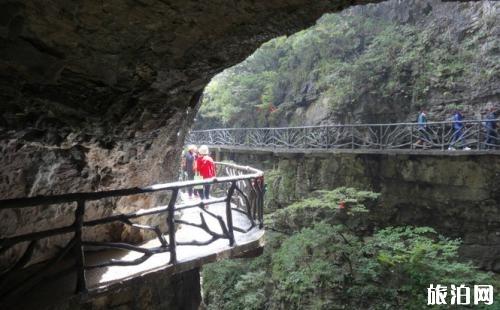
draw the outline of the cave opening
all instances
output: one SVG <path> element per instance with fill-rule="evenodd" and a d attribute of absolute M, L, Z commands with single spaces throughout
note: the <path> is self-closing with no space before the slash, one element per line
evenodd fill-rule
<path fill-rule="evenodd" d="M 190 130 L 235 127 L 282 127 L 310 125 L 392 122 L 414 122 L 419 111 L 426 108 L 431 121 L 447 119 L 453 110 L 461 109 L 468 118 L 482 119 L 485 111 L 499 106 L 498 83 L 498 5 L 490 0 L 461 4 L 432 1 L 388 1 L 383 4 L 354 7 L 337 14 L 322 14 L 339 11 L 350 5 L 373 1 L 247 1 L 217 5 L 195 1 L 141 1 L 69 3 L 57 0 L 44 5 L 35 0 L 11 1 L 0 4 L 2 14 L 0 57 L 0 199 L 44 196 L 139 187 L 178 180 L 181 152 Z M 498 200 L 498 158 L 495 153 L 471 154 L 468 162 L 458 155 L 443 161 L 430 157 L 398 155 L 386 162 L 384 156 L 309 157 L 297 152 L 281 157 L 218 150 L 214 157 L 233 159 L 238 163 L 265 167 L 270 210 L 305 207 L 297 200 L 311 194 L 337 208 L 350 208 L 352 203 L 371 204 L 374 195 L 350 188 L 329 193 L 315 192 L 350 185 L 359 189 L 396 190 L 421 202 L 420 208 L 440 210 L 434 218 L 394 196 L 389 201 L 396 210 L 389 219 L 395 225 L 418 220 L 419 225 L 441 220 L 449 209 L 454 220 L 442 220 L 448 232 L 469 242 L 462 250 L 469 258 L 480 252 L 481 269 L 498 271 L 499 264 L 491 247 L 497 238 L 498 223 L 490 220 L 483 231 L 464 224 L 484 221 L 485 212 L 496 220 Z M 269 269 L 274 254 L 267 252 L 252 262 L 225 261 L 204 271 L 204 292 L 209 308 L 261 308 L 305 305 L 285 302 L 283 298 L 302 295 L 308 306 L 332 306 L 335 287 L 299 285 L 292 295 L 271 289 L 290 280 L 287 262 L 314 266 L 313 271 L 329 270 L 329 265 L 306 236 L 298 234 L 286 241 L 270 238 L 270 248 L 275 249 L 276 269 Z M 65 206 L 49 211 L 49 204 L 20 211 L 5 210 L 0 203 L 0 240 L 28 232 L 37 232 L 56 225 L 71 224 L 75 206 Z M 133 212 L 165 204 L 170 195 L 138 195 L 101 201 L 87 217 Z M 93 300 L 96 307 L 128 305 L 165 307 L 154 284 L 131 286 L 114 297 Z M 286 238 L 300 227 L 325 246 L 327 256 L 336 257 L 323 236 L 346 233 L 322 224 L 309 228 L 307 214 L 297 218 L 282 213 L 295 223 L 291 227 L 278 216 L 274 228 Z M 135 230 L 116 226 L 94 234 L 95 240 L 140 243 L 146 239 Z M 333 275 L 293 269 L 296 282 L 311 283 L 326 277 L 328 286 Z M 186 274 L 175 279 L 186 290 L 199 291 L 196 274 Z M 35 253 L 48 253 L 61 245 L 51 241 L 33 246 Z M 361 294 L 338 300 L 360 310 L 367 304 L 352 304 Z M 217 304 L 222 289 L 228 291 L 234 303 Z M 472 271 L 466 280 L 491 281 Z M 432 188 L 448 189 L 451 194 L 432 195 Z M 449 256 L 458 256 L 453 244 L 446 244 Z M 216 284 L 222 274 L 232 287 Z M 22 255 L 20 250 L 9 257 L 9 265 Z M 397 231 L 383 231 L 393 237 L 407 238 Z M 304 260 L 286 253 L 297 253 L 315 260 Z M 173 284 L 152 280 L 166 290 Z M 136 288 L 141 298 L 129 300 Z M 485 136 L 469 143 L 480 146 Z M 427 232 L 410 231 L 422 239 Z M 355 279 L 352 273 L 341 275 L 349 281 Z M 382 256 L 388 265 L 399 263 Z M 100 275 L 105 283 L 112 273 Z M 321 211 L 313 218 L 329 217 Z M 263 43 L 253 56 L 243 59 Z M 170 298 L 190 299 L 189 294 Z M 337 264 L 354 261 L 344 257 Z M 463 270 L 469 267 L 454 264 L 450 265 Z M 395 290 L 381 292 L 392 297 Z M 421 292 L 405 292 L 419 297 Z M 473 209 L 488 210 L 470 214 Z M 313 291 L 316 299 L 306 293 Z"/>

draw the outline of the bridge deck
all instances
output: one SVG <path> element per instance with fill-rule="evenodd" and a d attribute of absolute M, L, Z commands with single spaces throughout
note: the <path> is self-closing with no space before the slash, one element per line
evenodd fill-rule
<path fill-rule="evenodd" d="M 263 247 L 264 230 L 256 227 L 246 233 L 234 231 L 235 245 L 231 247 L 227 239 L 219 239 L 208 245 L 202 246 L 177 246 L 177 263 L 173 265 L 169 264 L 170 253 L 155 254 L 143 263 L 131 266 L 117 266 L 95 269 L 87 272 L 87 281 L 89 289 L 89 296 L 95 295 L 111 289 L 118 288 L 138 279 L 160 272 L 165 276 L 189 270 L 220 259 L 243 255 L 247 252 Z M 50 283 L 46 283 L 32 290 L 33 296 L 19 304 L 19 308 L 33 309 L 54 302 L 54 294 L 56 290 L 58 299 L 67 298 L 74 294 L 74 287 L 75 275 L 71 274 Z M 87 254 L 87 261 L 92 264 L 108 261 L 112 259 L 131 260 L 141 257 L 141 252 L 110 250 Z M 176 242 L 201 241 L 209 240 L 211 236 L 200 228 L 180 224 L 176 234 Z M 198 208 L 182 210 L 181 219 L 193 223 L 201 223 Z M 232 211 L 234 226 L 247 229 L 251 224 L 247 217 L 240 213 Z M 225 221 L 225 203 L 218 203 L 207 206 L 208 211 L 220 216 Z M 205 217 L 206 222 L 210 229 L 221 234 L 221 229 L 217 220 L 211 217 Z M 141 246 L 151 248 L 159 245 L 159 241 L 155 239 L 142 244 Z"/>
<path fill-rule="evenodd" d="M 472 120 L 416 123 L 362 124 L 326 124 L 314 126 L 285 127 L 245 128 L 221 128 L 191 131 L 187 138 L 187 143 L 192 144 L 229 145 L 257 148 L 263 147 L 278 150 L 285 153 L 287 148 L 294 151 L 314 152 L 310 149 L 346 152 L 357 152 L 361 150 L 376 154 L 378 149 L 385 153 L 399 150 L 420 151 L 424 146 L 435 150 L 462 149 L 473 150 L 496 149 L 500 144 L 500 137 L 494 128 L 499 119 L 476 119 Z"/>
<path fill-rule="evenodd" d="M 262 147 L 248 146 L 222 145 L 206 145 L 212 150 L 219 150 L 233 152 L 271 153 L 278 154 L 389 154 L 387 155 L 395 154 L 419 155 L 426 156 L 430 155 L 443 156 L 486 155 L 500 155 L 500 150 L 476 150 L 478 149 L 464 150 L 460 149 L 456 150 L 427 149 L 418 148 L 416 149 L 360 149 L 338 148 L 290 148 L 266 146 Z"/>

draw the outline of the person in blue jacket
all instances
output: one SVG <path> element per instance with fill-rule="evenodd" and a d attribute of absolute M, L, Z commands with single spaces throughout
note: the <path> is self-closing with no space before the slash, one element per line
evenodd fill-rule
<path fill-rule="evenodd" d="M 448 150 L 453 150 L 457 149 L 455 147 L 458 141 L 462 145 L 464 145 L 464 134 L 463 130 L 464 126 L 463 120 L 463 116 L 460 111 L 456 110 L 455 111 L 452 118 L 453 124 L 453 133 L 451 142 L 449 147 Z M 469 146 L 462 149 L 466 150 L 470 150 Z"/>
<path fill-rule="evenodd" d="M 496 112 L 494 108 L 491 108 L 489 113 L 486 115 L 485 122 L 486 133 L 485 148 L 488 149 L 496 149 L 497 139 L 497 135 L 496 131 L 497 127 L 496 120 Z"/>
<path fill-rule="evenodd" d="M 428 131 L 427 130 L 427 115 L 424 109 L 422 109 L 419 114 L 418 117 L 417 121 L 418 127 L 418 139 L 416 143 L 414 144 L 417 146 L 421 145 L 424 147 L 433 145 L 432 144 L 432 139 L 431 139 Z"/>

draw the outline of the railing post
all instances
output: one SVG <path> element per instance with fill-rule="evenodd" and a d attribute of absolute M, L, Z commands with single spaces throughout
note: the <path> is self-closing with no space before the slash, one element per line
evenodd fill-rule
<path fill-rule="evenodd" d="M 261 228 L 261 230 L 264 226 L 264 202 L 265 186 L 263 178 L 262 179 L 261 188 L 260 192 L 259 203 L 260 216 L 259 223 L 259 228 Z"/>
<path fill-rule="evenodd" d="M 85 210 L 85 200 L 77 200 L 77 207 L 75 211 L 75 219 L 74 226 L 75 230 L 74 234 L 75 242 L 75 246 L 74 248 L 76 259 L 77 276 L 76 283 L 76 293 L 83 293 L 87 292 L 86 280 L 85 269 L 85 258 L 83 246 L 82 235 L 83 226 Z"/>
<path fill-rule="evenodd" d="M 238 130 L 237 132 L 235 129 L 234 133 L 235 132 L 234 136 L 235 136 L 236 145 L 239 146 L 242 144 L 242 130 Z"/>
<path fill-rule="evenodd" d="M 175 226 L 175 217 L 174 219 L 175 213 L 175 205 L 177 198 L 179 189 L 177 188 L 175 189 L 174 189 L 168 205 L 167 222 L 169 234 L 169 242 L 170 260 L 169 264 L 175 264 L 177 260 L 176 255 L 176 249 Z"/>
<path fill-rule="evenodd" d="M 238 145 L 237 142 L 237 136 L 236 131 L 232 130 L 230 132 L 229 130 L 229 135 L 231 138 L 231 142 L 232 140 L 233 145 Z"/>
<path fill-rule="evenodd" d="M 354 149 L 355 147 L 354 131 L 354 126 L 352 125 L 350 125 L 351 131 L 351 149 Z"/>
<path fill-rule="evenodd" d="M 326 147 L 327 149 L 330 148 L 330 127 L 328 126 L 325 127 L 326 137 Z"/>
<path fill-rule="evenodd" d="M 481 122 L 477 122 L 476 124 L 477 128 L 477 149 L 479 152 L 481 145 L 481 141 L 480 143 L 481 135 Z"/>
<path fill-rule="evenodd" d="M 379 127 L 379 148 L 381 149 L 383 148 L 382 143 L 382 127 L 381 125 L 377 126 Z"/>
<path fill-rule="evenodd" d="M 288 128 L 286 129 L 287 133 L 287 147 L 290 148 L 291 148 L 291 140 L 290 129 Z"/>
<path fill-rule="evenodd" d="M 274 129 L 273 132 L 273 140 L 274 148 L 280 147 L 278 146 L 278 142 L 276 141 L 278 141 L 277 136 L 278 138 L 277 131 L 278 130 L 280 129 Z"/>
<path fill-rule="evenodd" d="M 444 151 L 445 149 L 445 143 L 444 139 L 445 135 L 445 123 L 442 123 L 441 126 L 441 145 L 442 143 L 441 148 L 441 150 Z"/>
<path fill-rule="evenodd" d="M 304 149 L 308 148 L 307 147 L 307 128 L 303 128 L 302 133 L 303 131 L 302 144 Z"/>
<path fill-rule="evenodd" d="M 414 126 L 410 124 L 410 133 L 411 131 L 410 140 L 410 149 L 414 149 L 413 140 L 414 130 Z"/>
<path fill-rule="evenodd" d="M 235 190 L 236 186 L 236 181 L 233 181 L 228 191 L 226 201 L 226 216 L 228 228 L 229 236 L 229 246 L 233 246 L 235 241 L 234 238 L 234 234 L 233 223 L 231 205 L 231 199 Z"/>
<path fill-rule="evenodd" d="M 264 179 L 265 178 L 261 177 L 255 180 L 256 184 L 256 188 L 258 193 L 257 200 L 257 214 L 259 222 L 259 227 L 261 230 L 264 226 L 263 220 L 264 196 L 264 190 L 265 188 L 264 183 Z"/>

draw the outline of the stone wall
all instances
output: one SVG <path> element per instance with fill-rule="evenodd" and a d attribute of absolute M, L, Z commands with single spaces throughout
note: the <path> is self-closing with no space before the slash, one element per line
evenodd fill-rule
<path fill-rule="evenodd" d="M 382 193 L 381 206 L 375 210 L 378 226 L 403 225 L 431 226 L 450 238 L 462 238 L 464 242 L 460 253 L 466 258 L 473 258 L 483 268 L 500 272 L 500 156 L 496 154 L 466 154 L 457 152 L 401 153 L 359 153 L 321 153 L 307 154 L 260 152 L 249 153 L 224 151 L 218 156 L 269 170 L 273 168 L 278 171 L 275 178 L 267 184 L 269 189 L 266 202 L 270 208 L 281 207 L 308 195 L 312 191 L 320 189 L 331 189 L 342 186 L 350 186 Z"/>

